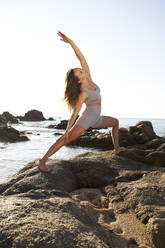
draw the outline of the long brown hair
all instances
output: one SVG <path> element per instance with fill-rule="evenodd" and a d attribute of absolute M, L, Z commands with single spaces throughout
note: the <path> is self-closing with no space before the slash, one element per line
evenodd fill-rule
<path fill-rule="evenodd" d="M 78 83 L 79 79 L 74 74 L 74 69 L 69 69 L 67 73 L 66 72 L 65 83 L 65 87 L 64 96 L 62 100 L 64 101 L 68 108 L 69 112 L 73 109 L 76 103 L 81 90 L 81 83 Z"/>

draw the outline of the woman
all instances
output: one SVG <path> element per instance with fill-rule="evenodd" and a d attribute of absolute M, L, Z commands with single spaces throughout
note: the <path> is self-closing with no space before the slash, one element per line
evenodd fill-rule
<path fill-rule="evenodd" d="M 49 172 L 50 170 L 45 164 L 49 157 L 59 150 L 63 146 L 69 143 L 77 138 L 82 134 L 90 127 L 101 128 L 112 127 L 112 138 L 114 146 L 115 154 L 116 154 L 127 149 L 119 146 L 118 137 L 118 133 L 119 123 L 118 119 L 108 116 L 101 116 L 101 99 L 100 90 L 99 86 L 95 84 L 92 80 L 89 67 L 83 55 L 79 49 L 72 40 L 65 35 L 59 31 L 58 34 L 61 38 L 60 40 L 70 44 L 74 51 L 81 64 L 82 68 L 75 68 L 71 69 L 67 72 L 65 82 L 66 84 L 64 96 L 63 100 L 65 101 L 70 111 L 72 110 L 72 114 L 67 126 L 65 133 L 52 145 L 42 159 L 38 160 L 38 167 L 41 171 L 45 172 Z M 86 104 L 86 108 L 80 117 L 76 121 L 76 119 L 84 102 Z"/>

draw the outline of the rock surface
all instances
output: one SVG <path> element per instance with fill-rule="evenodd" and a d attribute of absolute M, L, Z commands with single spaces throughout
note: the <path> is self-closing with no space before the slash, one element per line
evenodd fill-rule
<path fill-rule="evenodd" d="M 18 119 L 19 117 L 20 121 L 43 121 L 47 119 L 44 117 L 42 112 L 34 109 L 32 110 L 31 110 L 27 112 L 26 112 L 24 116 L 17 116 Z"/>
<path fill-rule="evenodd" d="M 54 118 L 53 117 L 49 117 L 48 120 L 53 121 L 54 121 Z"/>
<path fill-rule="evenodd" d="M 1 114 L 0 116 L 0 127 L 6 127 L 7 126 L 7 122 L 6 118 L 4 118 Z"/>
<path fill-rule="evenodd" d="M 4 122 L 9 123 L 7 122 L 12 123 L 19 123 L 18 119 L 10 113 L 7 111 L 5 112 L 3 112 L 0 116 L 0 122 Z"/>
<path fill-rule="evenodd" d="M 128 127 L 129 128 L 119 128 L 119 141 L 121 146 L 137 146 L 145 148 L 145 144 L 146 145 L 154 139 L 160 138 L 160 137 L 156 135 L 153 129 L 152 123 L 148 121 L 141 121 L 136 124 L 136 125 Z M 112 149 L 110 148 L 113 147 L 113 146 L 111 134 L 111 130 L 106 131 L 108 132 L 102 133 L 98 131 L 100 130 L 95 130 L 90 132 L 86 132 L 78 138 L 70 143 L 70 145 L 75 145 L 93 147 L 102 148 L 106 150 Z M 147 149 L 150 145 L 146 146 Z"/>
<path fill-rule="evenodd" d="M 135 126 L 131 126 L 127 128 L 119 128 L 119 142 L 120 146 L 124 146 L 130 148 L 122 155 L 128 158 L 141 162 L 142 162 L 159 167 L 165 167 L 165 137 L 160 137 L 156 135 L 153 129 L 151 122 L 147 121 L 140 121 Z M 114 148 L 112 140 L 111 131 L 110 130 L 104 133 L 100 133 L 98 130 L 86 132 L 75 140 L 69 143 L 68 146 L 80 146 L 87 147 L 100 148 L 104 150 L 109 150 Z"/>
<path fill-rule="evenodd" d="M 14 142 L 25 141 L 29 140 L 29 138 L 23 134 L 21 134 L 23 133 L 10 126 L 6 126 L 8 125 L 4 126 L 0 126 L 0 142 Z"/>
<path fill-rule="evenodd" d="M 46 126 L 46 128 L 59 129 L 66 129 L 67 127 L 68 121 L 70 120 L 61 120 L 60 123 L 54 125 L 50 125 Z M 77 120 L 77 118 L 80 116 L 78 115 L 76 119 L 75 122 Z M 74 123 L 73 124 L 74 126 L 75 121 Z"/>
<path fill-rule="evenodd" d="M 50 159 L 47 162 L 48 167 L 52 169 L 50 173 L 43 173 L 39 171 L 35 164 L 35 160 L 26 165 L 14 175 L 5 182 L 0 184 L 0 247 L 55 247 L 60 248 L 64 247 L 73 248 L 77 247 L 110 248 L 164 248 L 165 240 L 165 169 L 152 166 L 126 158 L 124 155 L 126 151 L 120 153 L 120 156 L 116 156 L 113 151 L 103 151 L 98 153 L 89 152 L 76 156 L 68 160 Z"/>

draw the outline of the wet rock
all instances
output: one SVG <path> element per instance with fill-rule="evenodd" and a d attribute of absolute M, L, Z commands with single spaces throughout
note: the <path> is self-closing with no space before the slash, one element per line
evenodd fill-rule
<path fill-rule="evenodd" d="M 66 129 L 68 121 L 69 120 L 63 120 L 58 124 L 53 125 L 53 124 L 46 126 L 46 128 L 59 129 Z"/>
<path fill-rule="evenodd" d="M 55 125 L 55 127 L 53 128 L 60 129 L 66 129 L 68 122 L 68 120 L 62 120 L 59 124 Z"/>
<path fill-rule="evenodd" d="M 60 123 L 53 125 L 49 125 L 45 127 L 47 128 L 61 129 L 66 129 L 67 127 L 68 121 L 70 120 L 61 120 Z M 75 121 L 77 120 L 79 116 L 80 115 L 78 115 Z M 75 122 L 72 124 L 74 125 Z"/>
<path fill-rule="evenodd" d="M 6 118 L 4 118 L 1 114 L 0 117 L 0 127 L 7 127 L 7 122 Z"/>
<path fill-rule="evenodd" d="M 33 134 L 33 132 L 29 131 L 23 131 L 24 134 Z"/>
<path fill-rule="evenodd" d="M 63 135 L 63 133 L 57 132 L 55 132 L 54 135 Z"/>
<path fill-rule="evenodd" d="M 52 124 L 47 126 L 46 127 L 46 128 L 55 129 L 55 126 L 57 126 Z"/>
<path fill-rule="evenodd" d="M 7 124 L 7 122 L 10 123 L 19 123 L 18 119 L 10 113 L 7 111 L 5 112 L 3 112 L 0 116 L 0 118 L 3 118 L 6 122 Z"/>
<path fill-rule="evenodd" d="M 54 121 L 53 117 L 49 117 L 48 120 L 53 121 Z"/>
<path fill-rule="evenodd" d="M 21 133 L 21 132 L 10 126 L 6 126 L 2 127 L 1 125 L 0 130 L 0 142 L 11 142 L 26 141 L 30 139 L 26 136 L 22 134 Z"/>

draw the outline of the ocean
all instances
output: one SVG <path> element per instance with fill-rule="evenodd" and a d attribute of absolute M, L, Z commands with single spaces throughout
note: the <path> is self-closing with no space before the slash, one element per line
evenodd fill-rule
<path fill-rule="evenodd" d="M 0 142 L 0 182 L 4 181 L 14 174 L 25 165 L 33 160 L 37 158 L 41 158 L 45 154 L 49 148 L 59 137 L 58 135 L 52 135 L 56 132 L 64 133 L 65 130 L 50 129 L 45 127 L 51 124 L 57 124 L 66 117 L 62 117 L 54 116 L 55 121 L 50 121 L 32 122 L 24 121 L 20 124 L 11 124 L 11 126 L 20 131 L 27 131 L 32 133 L 25 135 L 31 140 L 22 142 L 11 143 L 5 142 L 7 143 Z M 119 118 L 119 128 L 122 127 L 126 128 L 135 124 L 140 121 L 151 121 L 155 132 L 159 136 L 165 136 L 165 119 L 133 118 Z M 55 159 L 68 159 L 74 156 L 88 151 L 95 152 L 99 151 L 99 149 L 79 147 L 73 148 L 67 146 L 63 146 L 63 147 L 50 157 L 48 158 Z M 111 127 L 107 129 L 100 129 L 100 132 L 108 131 Z"/>

